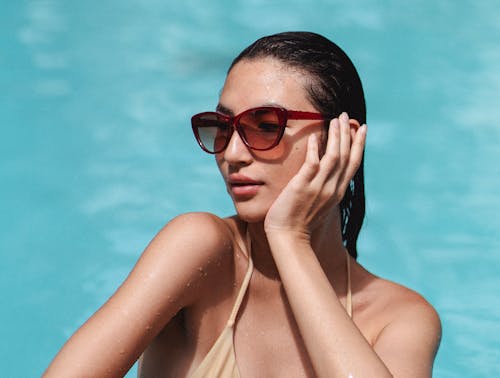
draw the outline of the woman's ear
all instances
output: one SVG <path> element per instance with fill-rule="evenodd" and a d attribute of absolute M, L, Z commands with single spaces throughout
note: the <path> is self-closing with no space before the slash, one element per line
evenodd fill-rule
<path fill-rule="evenodd" d="M 357 131 L 360 127 L 360 123 L 355 119 L 351 119 L 353 118 L 349 119 L 350 131 L 351 137 L 351 141 L 353 140 L 355 135 Z"/>

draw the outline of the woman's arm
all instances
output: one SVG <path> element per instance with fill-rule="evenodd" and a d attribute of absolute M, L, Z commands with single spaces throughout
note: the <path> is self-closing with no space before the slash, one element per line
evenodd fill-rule
<path fill-rule="evenodd" d="M 440 338 L 440 323 L 437 314 L 424 300 L 409 292 L 407 300 L 397 304 L 400 309 L 390 309 L 395 315 L 380 333 L 373 347 L 366 340 L 344 309 L 308 242 L 290 235 L 282 234 L 268 236 L 271 249 L 288 299 L 311 360 L 318 377 L 431 377 L 433 362 Z"/>
<path fill-rule="evenodd" d="M 298 173 L 290 182 L 273 204 L 268 213 L 264 225 L 269 244 L 291 307 L 315 370 L 319 377 L 388 377 L 392 375 L 408 377 L 430 377 L 435 350 L 439 341 L 440 329 L 439 320 L 429 305 L 404 306 L 398 317 L 385 326 L 373 348 L 367 341 L 346 313 L 322 268 L 311 246 L 312 231 L 331 214 L 342 198 L 349 182 L 361 163 L 366 134 L 366 125 L 356 130 L 356 123 L 344 114 L 331 122 L 325 155 L 320 158 L 318 152 L 318 143 L 313 135 L 309 139 L 306 160 Z"/>
<path fill-rule="evenodd" d="M 199 288 L 207 278 L 203 273 L 219 260 L 224 253 L 232 253 L 232 244 L 227 242 L 227 228 L 220 219 L 208 214 L 194 213 L 181 216 L 172 221 L 160 231 L 147 248 L 128 277 L 115 293 L 66 343 L 44 373 L 44 377 L 123 377 L 151 341 L 179 310 L 194 302 L 200 293 Z"/>

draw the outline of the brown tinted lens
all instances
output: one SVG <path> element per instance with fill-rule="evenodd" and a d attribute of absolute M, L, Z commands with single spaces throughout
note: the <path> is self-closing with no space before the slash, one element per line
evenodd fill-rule
<path fill-rule="evenodd" d="M 275 144 L 280 135 L 281 126 L 280 125 L 280 119 L 277 113 L 277 110 L 270 108 L 263 108 L 261 109 L 250 110 L 242 114 L 238 122 L 240 131 L 247 142 L 253 149 L 264 150 L 270 148 Z"/>
<path fill-rule="evenodd" d="M 231 128 L 228 124 L 229 123 L 218 114 L 215 113 L 211 114 L 204 114 L 193 120 L 193 126 L 196 127 L 199 139 L 205 148 L 207 150 L 211 152 L 219 152 L 223 150 L 230 134 Z"/>

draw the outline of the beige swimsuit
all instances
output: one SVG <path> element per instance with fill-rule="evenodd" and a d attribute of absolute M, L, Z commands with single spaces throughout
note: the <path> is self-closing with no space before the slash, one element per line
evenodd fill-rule
<path fill-rule="evenodd" d="M 247 271 L 233 307 L 228 321 L 224 329 L 202 362 L 191 376 L 191 378 L 211 377 L 224 378 L 239 378 L 240 376 L 236 360 L 233 340 L 234 338 L 234 325 L 239 309 L 247 290 L 253 270 L 253 263 L 250 253 L 251 250 L 249 245 L 249 263 Z M 347 261 L 346 265 L 347 271 L 347 285 L 346 308 L 348 314 L 352 319 L 351 279 L 350 281 L 350 259 L 346 249 L 347 257 Z"/>

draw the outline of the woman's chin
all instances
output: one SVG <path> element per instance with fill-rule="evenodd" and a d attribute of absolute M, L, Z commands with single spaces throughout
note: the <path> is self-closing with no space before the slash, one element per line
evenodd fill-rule
<path fill-rule="evenodd" d="M 253 206 L 243 205 L 239 204 L 235 204 L 235 209 L 239 218 L 243 221 L 249 223 L 255 223 L 264 222 L 267 210 L 260 210 Z"/>

